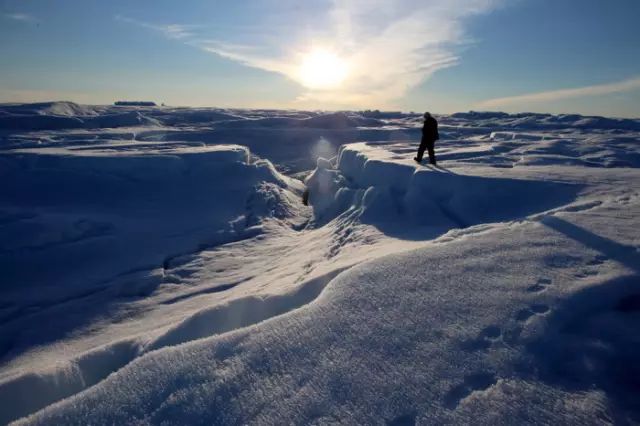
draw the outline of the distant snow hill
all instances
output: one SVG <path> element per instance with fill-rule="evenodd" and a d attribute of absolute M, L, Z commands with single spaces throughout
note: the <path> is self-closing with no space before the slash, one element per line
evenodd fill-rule
<path fill-rule="evenodd" d="M 438 167 L 413 162 L 422 123 L 420 115 L 366 111 L 320 112 L 140 106 L 88 106 L 65 102 L 0 105 L 0 343 L 0 424 L 393 424 L 640 424 L 640 146 L 640 120 L 564 115 L 473 112 L 439 116 Z"/>

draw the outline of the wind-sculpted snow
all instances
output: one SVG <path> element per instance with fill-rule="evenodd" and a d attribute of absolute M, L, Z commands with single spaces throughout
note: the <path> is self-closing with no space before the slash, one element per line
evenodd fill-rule
<path fill-rule="evenodd" d="M 127 134 L 129 139 L 160 142 L 191 141 L 208 144 L 238 144 L 246 146 L 258 155 L 270 159 L 288 170 L 297 172 L 313 168 L 318 154 L 314 155 L 319 140 L 326 139 L 336 150 L 341 144 L 362 141 L 382 141 L 415 140 L 420 138 L 420 114 L 387 113 L 374 111 L 325 113 L 319 112 L 292 111 L 124 106 L 88 106 L 65 102 L 17 105 L 8 103 L 0 106 L 0 146 L 43 146 L 70 142 L 73 136 L 78 143 L 96 143 L 117 133 Z M 439 117 L 443 138 L 452 149 L 463 147 L 467 150 L 486 141 L 492 132 L 510 132 L 513 140 L 509 143 L 493 144 L 494 156 L 490 159 L 493 166 L 509 167 L 521 159 L 519 142 L 556 139 L 587 146 L 592 151 L 584 154 L 578 152 L 568 158 L 556 159 L 554 150 L 546 151 L 547 161 L 566 162 L 593 167 L 639 167 L 639 158 L 627 158 L 628 150 L 623 152 L 613 149 L 631 138 L 635 140 L 640 129 L 640 120 L 526 113 L 514 114 L 486 112 L 471 112 Z M 463 154 L 470 162 L 490 160 L 476 158 Z M 630 149 L 637 152 L 637 146 Z"/>
<path fill-rule="evenodd" d="M 13 183 L 0 188 L 4 221 L 0 246 L 0 264 L 4 273 L 3 298 L 4 303 L 27 299 L 30 303 L 43 303 L 50 299 L 58 299 L 69 289 L 82 293 L 124 272 L 161 266 L 168 257 L 196 250 L 199 246 L 241 238 L 246 229 L 260 223 L 255 219 L 275 214 L 280 220 L 295 215 L 287 205 L 287 191 L 300 191 L 300 184 L 278 174 L 270 163 L 263 161 L 249 162 L 249 153 L 245 148 L 236 146 L 190 147 L 156 149 L 121 143 L 102 148 L 74 149 L 50 148 L 15 150 L 3 155 L 4 178 Z M 38 295 L 24 290 L 38 288 Z"/>
<path fill-rule="evenodd" d="M 461 238 L 439 246 L 393 255 L 356 267 L 336 277 L 314 303 L 302 309 L 237 332 L 187 345 L 148 354 L 90 390 L 30 417 L 24 424 L 121 423 L 135 421 L 145 424 L 206 422 L 222 424 L 324 423 L 335 419 L 346 423 L 487 424 L 551 423 L 556 424 L 601 424 L 637 422 L 637 407 L 632 396 L 638 392 L 633 380 L 637 358 L 635 333 L 638 289 L 631 279 L 612 282 L 607 278 L 625 270 L 616 260 L 620 254 L 638 260 L 637 253 L 584 246 L 577 236 L 542 222 L 524 222 Z M 614 231 L 601 216 L 622 200 L 583 213 L 572 225 L 563 214 L 560 219 L 596 238 L 600 238 L 583 229 L 584 223 L 597 226 L 605 236 Z M 612 314 L 618 327 L 616 335 L 602 335 Z M 635 226 L 632 218 L 616 223 L 626 233 Z M 597 270 L 603 277 L 578 278 L 578 274 Z M 592 338 L 603 338 L 616 344 L 601 348 Z M 637 212 L 640 205 L 637 198 L 624 207 Z M 564 374 L 565 363 L 571 362 L 572 376 Z M 606 357 L 626 361 L 608 365 Z M 571 356 L 579 344 L 580 357 Z M 569 342 L 556 335 L 572 336 Z M 569 351 L 557 351 L 560 344 Z M 627 329 L 621 321 L 631 321 Z"/>
<path fill-rule="evenodd" d="M 148 125 L 159 125 L 158 121 L 148 117 L 135 110 L 122 112 L 104 107 L 84 107 L 68 102 L 53 102 L 48 103 L 25 105 L 10 105 L 6 106 L 0 105 L 0 129 L 19 130 L 46 130 L 92 128 L 109 128 Z"/>
<path fill-rule="evenodd" d="M 77 393 L 104 379 L 111 373 L 122 367 L 135 358 L 139 351 L 136 342 L 123 341 L 93 350 L 76 359 L 58 365 L 56 369 L 43 374 L 33 373 L 33 372 L 21 375 L 14 379 L 0 383 L 0 393 L 3 403 L 3 408 L 0 419 L 3 423 L 36 411 L 63 398 Z"/>
<path fill-rule="evenodd" d="M 0 421 L 18 418 L 42 408 L 56 401 L 75 394 L 92 386 L 145 353 L 245 327 L 291 311 L 314 300 L 330 280 L 342 270 L 338 269 L 326 275 L 307 281 L 295 291 L 285 295 L 277 295 L 265 298 L 253 296 L 236 299 L 231 302 L 201 311 L 165 332 L 143 347 L 139 341 L 134 340 L 118 342 L 95 349 L 44 373 L 22 375 L 0 383 L 0 397 L 7 403 Z M 34 392 L 38 397 L 33 397 Z"/>
<path fill-rule="evenodd" d="M 232 120 L 240 120 L 244 118 L 241 116 L 232 114 L 224 111 L 208 109 L 202 109 L 182 108 L 180 109 L 172 109 L 168 111 L 160 110 L 153 112 L 153 118 L 157 120 L 165 126 L 188 126 L 201 123 L 208 124 Z"/>
<path fill-rule="evenodd" d="M 415 233 L 417 227 L 424 226 L 449 228 L 456 227 L 466 227 L 480 223 L 496 222 L 515 219 L 571 202 L 581 189 L 580 185 L 549 181 L 530 180 L 502 177 L 477 176 L 458 173 L 443 168 L 418 166 L 412 160 L 396 156 L 383 145 L 360 143 L 343 146 L 337 156 L 335 169 L 326 159 L 319 159 L 317 168 L 307 179 L 310 203 L 319 222 L 325 222 L 345 212 L 357 211 L 362 221 L 381 227 L 391 226 Z M 398 227 L 393 224 L 399 222 L 403 224 Z"/>
<path fill-rule="evenodd" d="M 451 115 L 452 121 L 459 121 L 461 124 L 465 122 L 473 122 L 473 125 L 509 128 L 550 130 L 570 128 L 604 130 L 617 130 L 640 131 L 640 119 L 624 119 L 610 118 L 595 116 L 583 116 L 576 114 L 563 114 L 559 115 L 532 113 L 509 114 L 500 112 L 472 112 L 465 113 L 456 113 Z"/>
<path fill-rule="evenodd" d="M 268 128 L 294 128 L 328 129 L 345 129 L 361 127 L 380 127 L 383 123 L 376 119 L 366 118 L 356 114 L 338 113 L 331 113 L 304 118 L 290 117 L 274 117 L 228 121 L 218 124 L 218 127 L 227 128 L 249 128 L 253 129 Z"/>
<path fill-rule="evenodd" d="M 10 360 L 29 352 L 34 347 L 63 339 L 67 334 L 85 326 L 123 300 L 148 297 L 163 286 L 179 284 L 180 278 L 170 272 L 184 257 L 218 245 L 259 235 L 263 221 L 269 218 L 292 224 L 298 223 L 301 183 L 281 175 L 265 160 L 250 161 L 247 148 L 232 145 L 202 146 L 152 146 L 121 141 L 100 146 L 76 146 L 65 148 L 15 149 L 2 155 L 4 178 L 13 183 L 0 189 L 2 215 L 0 249 L 0 265 L 3 271 L 2 303 L 0 307 L 0 356 Z M 11 410 L 3 409 L 0 422 L 22 416 L 94 384 L 133 359 L 137 351 L 127 349 L 125 356 L 121 350 L 108 344 L 103 347 L 81 354 L 68 365 L 54 366 L 44 371 L 5 375 L 0 382 L 0 400 L 13 401 Z M 128 348 L 141 344 L 134 339 L 124 345 Z M 36 392 L 40 397 L 33 399 L 28 394 Z"/>
<path fill-rule="evenodd" d="M 300 128 L 341 129 L 361 127 L 379 127 L 384 125 L 412 121 L 417 123 L 421 114 L 386 113 L 377 111 L 322 113 L 298 111 L 254 110 L 203 108 L 184 108 L 137 106 L 94 106 L 80 105 L 70 102 L 49 102 L 32 104 L 0 104 L 0 129 L 24 130 L 114 127 L 149 125 L 177 126 L 212 125 L 227 128 Z M 640 131 L 640 119 L 622 119 L 572 114 L 557 115 L 534 113 L 509 114 L 500 112 L 471 112 L 441 116 L 441 124 L 470 127 L 491 127 L 500 129 L 541 130 L 558 130 L 563 129 Z"/>
<path fill-rule="evenodd" d="M 31 115 L 52 116 L 67 116 L 71 117 L 78 116 L 80 117 L 95 116 L 105 111 L 108 107 L 100 106 L 95 106 L 81 105 L 71 102 L 62 101 L 58 102 L 47 102 L 27 104 L 0 104 L 0 111 L 2 116 L 27 116 Z"/>
<path fill-rule="evenodd" d="M 43 424 L 327 424 L 635 424 L 640 422 L 637 337 L 639 296 L 640 130 L 637 120 L 548 114 L 475 112 L 438 116 L 441 138 L 437 143 L 438 168 L 412 161 L 420 138 L 421 114 L 371 111 L 347 112 L 290 111 L 140 106 L 86 106 L 63 101 L 21 105 L 0 105 L 0 179 L 0 246 L 0 423 Z"/>

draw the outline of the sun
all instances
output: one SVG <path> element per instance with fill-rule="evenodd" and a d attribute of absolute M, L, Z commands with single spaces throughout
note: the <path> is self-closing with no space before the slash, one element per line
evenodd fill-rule
<path fill-rule="evenodd" d="M 331 51 L 323 49 L 315 49 L 303 56 L 299 71 L 299 80 L 305 86 L 312 89 L 332 89 L 341 85 L 347 76 L 348 72 L 348 67 L 346 62 Z"/>

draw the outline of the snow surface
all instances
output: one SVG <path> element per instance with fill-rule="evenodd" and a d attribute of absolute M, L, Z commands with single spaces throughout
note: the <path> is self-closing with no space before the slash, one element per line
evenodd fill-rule
<path fill-rule="evenodd" d="M 57 102 L 0 106 L 0 242 L 0 423 L 37 424 L 471 424 L 640 424 L 640 190 L 640 120 L 564 115 L 471 112 L 438 117 L 442 138 L 436 146 L 440 166 L 421 166 L 412 161 L 420 135 L 420 115 L 404 114 L 92 106 Z"/>

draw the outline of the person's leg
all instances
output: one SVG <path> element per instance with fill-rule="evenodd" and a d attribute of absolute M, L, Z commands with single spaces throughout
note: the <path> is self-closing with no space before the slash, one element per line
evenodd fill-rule
<path fill-rule="evenodd" d="M 435 149 L 435 142 L 430 142 L 427 147 L 430 163 L 430 164 L 435 165 L 436 165 L 436 161 L 435 152 L 434 147 Z"/>
<path fill-rule="evenodd" d="M 424 152 L 427 148 L 427 141 L 423 139 L 420 144 L 416 158 L 417 162 L 421 162 L 424 154 Z"/>

